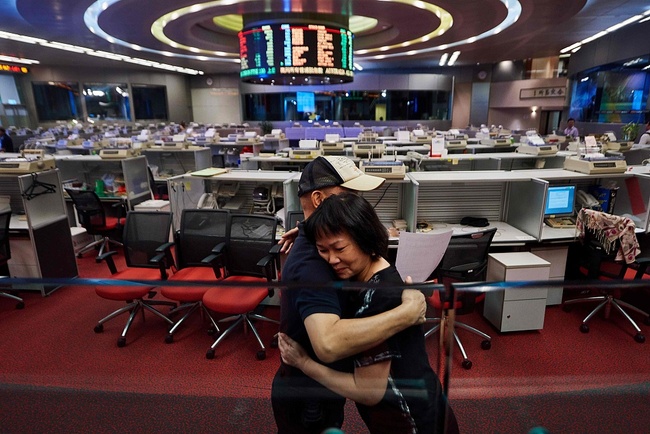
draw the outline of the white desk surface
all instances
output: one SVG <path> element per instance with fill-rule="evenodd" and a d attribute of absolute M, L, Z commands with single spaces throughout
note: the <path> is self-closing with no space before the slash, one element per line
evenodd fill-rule
<path fill-rule="evenodd" d="M 270 182 L 283 182 L 296 176 L 297 172 L 269 171 L 261 171 L 253 170 L 255 171 L 241 170 L 230 170 L 232 171 L 220 174 L 210 177 L 197 177 L 202 179 L 222 181 L 247 181 Z"/>
<path fill-rule="evenodd" d="M 28 224 L 26 215 L 22 215 L 12 214 L 10 220 L 10 227 L 9 225 L 10 230 L 21 230 L 27 231 L 28 229 Z"/>
<path fill-rule="evenodd" d="M 460 183 L 467 182 L 506 181 L 525 181 L 529 180 L 533 177 L 524 170 L 511 171 L 497 170 L 484 170 L 482 171 L 450 171 L 428 172 L 409 172 L 408 174 L 414 181 L 421 182 L 456 182 Z"/>
<path fill-rule="evenodd" d="M 544 224 L 542 230 L 541 241 L 570 240 L 577 238 L 576 228 L 554 228 Z"/>
<path fill-rule="evenodd" d="M 503 253 L 490 253 L 488 257 L 502 264 L 507 268 L 519 268 L 542 267 L 546 267 L 551 266 L 549 262 L 529 252 L 507 252 Z"/>
<path fill-rule="evenodd" d="M 449 229 L 453 229 L 453 235 L 460 235 L 477 232 L 496 227 L 497 231 L 492 242 L 498 244 L 522 244 L 526 242 L 532 242 L 537 240 L 534 237 L 504 222 L 496 221 L 491 221 L 488 227 L 476 227 L 468 226 L 452 223 L 436 222 L 430 223 L 433 229 L 429 232 L 438 233 L 448 231 Z"/>

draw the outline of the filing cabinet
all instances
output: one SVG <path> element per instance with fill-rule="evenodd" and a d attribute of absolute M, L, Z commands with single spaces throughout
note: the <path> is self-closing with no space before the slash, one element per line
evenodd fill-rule
<path fill-rule="evenodd" d="M 532 253 L 550 262 L 550 273 L 549 280 L 558 281 L 558 285 L 565 279 L 565 271 L 568 254 L 568 246 L 554 246 L 552 247 L 539 247 L 531 248 L 531 253 Z M 563 288 L 560 286 L 548 289 L 547 306 L 552 305 L 558 305 L 562 303 L 563 293 Z"/>
<path fill-rule="evenodd" d="M 487 292 L 484 307 L 484 316 L 501 332 L 532 330 L 538 330 L 543 328 L 547 296 L 547 288 L 514 288 Z M 494 253 L 489 255 L 488 261 L 487 280 L 511 282 L 516 281 L 540 281 L 549 279 L 551 263 L 529 252 L 509 252 L 507 253 Z"/>

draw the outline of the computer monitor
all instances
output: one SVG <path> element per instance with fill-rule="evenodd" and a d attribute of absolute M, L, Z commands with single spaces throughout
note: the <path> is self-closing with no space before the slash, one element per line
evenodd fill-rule
<path fill-rule="evenodd" d="M 576 185 L 563 185 L 561 186 L 549 186 L 547 190 L 544 213 L 545 217 L 552 217 L 572 216 L 574 212 Z"/>

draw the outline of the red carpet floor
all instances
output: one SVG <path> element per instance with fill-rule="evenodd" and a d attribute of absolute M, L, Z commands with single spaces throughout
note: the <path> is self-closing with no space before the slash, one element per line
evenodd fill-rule
<path fill-rule="evenodd" d="M 0 299 L 0 409 L 1 432 L 258 432 L 275 432 L 269 399 L 271 381 L 279 362 L 279 350 L 267 347 L 267 360 L 256 361 L 257 343 L 252 335 L 239 330 L 218 346 L 215 360 L 206 360 L 205 353 L 212 341 L 198 315 L 178 333 L 173 344 L 165 344 L 166 323 L 150 314 L 136 318 L 123 349 L 115 344 L 126 320 L 126 315 L 106 323 L 102 334 L 92 331 L 96 321 L 123 304 L 99 299 L 92 287 L 71 285 L 59 289 L 44 299 L 37 293 L 23 293 L 26 309 L 15 311 L 13 302 Z M 460 367 L 460 354 L 455 351 L 451 374 L 450 400 L 463 432 L 526 432 L 534 426 L 545 426 L 552 432 L 650 432 L 650 342 L 641 345 L 633 341 L 632 330 L 615 312 L 610 319 L 594 318 L 589 335 L 580 333 L 578 326 L 590 307 L 584 305 L 565 313 L 559 306 L 547 308 L 544 331 L 499 334 L 478 312 L 461 319 L 494 336 L 491 350 L 480 350 L 480 338 L 460 332 L 474 366 L 469 372 Z M 108 277 L 104 264 L 95 264 L 93 258 L 79 259 L 81 277 Z M 365 432 L 352 405 L 348 406 L 345 432 Z M 267 344 L 278 328 L 274 324 L 259 323 L 259 331 Z M 434 338 L 427 342 L 433 367 L 438 362 Z M 278 318 L 277 307 L 266 307 L 265 314 Z M 650 327 L 642 325 L 643 332 L 650 338 Z"/>

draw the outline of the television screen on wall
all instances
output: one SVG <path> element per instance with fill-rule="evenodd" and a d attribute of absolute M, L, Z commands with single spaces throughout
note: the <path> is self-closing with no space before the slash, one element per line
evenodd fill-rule
<path fill-rule="evenodd" d="M 168 110 L 166 90 L 166 86 L 146 85 L 132 85 L 133 101 L 133 106 L 135 119 L 146 120 L 168 120 Z"/>
<path fill-rule="evenodd" d="M 650 84 L 650 75 L 647 71 L 630 69 L 592 71 L 583 76 L 578 76 L 573 85 L 571 104 L 569 116 L 581 121 L 593 122 L 614 123 L 643 122 L 644 114 L 647 110 Z"/>
<path fill-rule="evenodd" d="M 619 122 L 623 121 L 621 115 L 641 113 L 645 110 L 648 97 L 647 74 L 644 72 L 628 72 L 624 71 L 618 72 L 611 71 L 602 73 L 602 92 L 600 102 L 600 111 L 599 122 Z"/>

